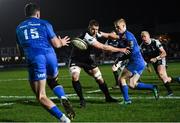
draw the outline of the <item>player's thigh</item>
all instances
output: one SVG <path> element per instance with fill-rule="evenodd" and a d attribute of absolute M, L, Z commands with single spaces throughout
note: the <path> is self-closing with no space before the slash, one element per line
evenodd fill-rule
<path fill-rule="evenodd" d="M 97 68 L 93 68 L 93 69 L 88 71 L 89 75 L 90 75 L 97 80 L 99 80 L 104 81 L 102 75 L 101 71 L 100 71 L 99 67 L 95 67 Z"/>
<path fill-rule="evenodd" d="M 145 68 L 145 62 L 131 62 L 133 63 L 129 63 L 126 68 L 133 74 L 131 75 L 137 74 L 141 75 L 143 71 Z"/>
<path fill-rule="evenodd" d="M 132 75 L 131 70 L 130 72 L 127 68 L 123 68 L 125 69 L 123 70 L 120 78 L 123 79 L 127 79 L 131 77 Z"/>
<path fill-rule="evenodd" d="M 167 78 L 166 67 L 163 65 L 158 65 L 157 67 L 157 71 L 160 77 L 161 76 L 166 76 Z"/>
<path fill-rule="evenodd" d="M 88 61 L 84 62 L 83 64 L 83 68 L 85 72 L 92 76 L 94 76 L 94 75 L 98 70 L 99 72 L 99 69 L 96 63 L 93 59 L 89 58 Z"/>
<path fill-rule="evenodd" d="M 69 70 L 70 74 L 73 80 L 75 81 L 79 80 L 80 72 L 81 72 L 81 68 L 79 66 L 75 65 L 71 66 L 70 65 Z"/>
<path fill-rule="evenodd" d="M 46 95 L 45 87 L 46 85 L 46 79 L 42 79 L 44 80 L 33 81 L 35 82 L 30 82 L 30 85 L 33 91 L 36 95 L 37 98 L 39 98 L 44 95 Z"/>
<path fill-rule="evenodd" d="M 135 88 L 138 80 L 139 80 L 140 76 L 139 74 L 134 74 L 130 79 L 129 83 L 130 87 Z"/>
<path fill-rule="evenodd" d="M 98 72 L 100 72 L 100 69 L 97 67 L 94 68 L 89 70 L 88 69 L 88 73 L 92 76 L 93 76 Z"/>
<path fill-rule="evenodd" d="M 56 77 L 58 74 L 58 64 L 56 55 L 53 53 L 48 53 L 50 54 L 46 54 L 46 58 L 47 68 L 47 73 L 48 77 Z"/>
<path fill-rule="evenodd" d="M 163 59 L 159 60 L 156 62 L 152 64 L 156 73 L 156 74 L 160 75 L 160 72 L 164 70 L 162 69 L 165 69 L 166 72 L 166 61 L 164 57 Z M 165 68 L 162 67 L 164 66 Z"/>
<path fill-rule="evenodd" d="M 37 55 L 35 56 L 34 56 L 30 58 L 28 58 L 28 65 L 29 79 L 31 82 L 41 80 L 46 78 L 47 77 L 46 74 L 46 59 L 44 55 Z"/>

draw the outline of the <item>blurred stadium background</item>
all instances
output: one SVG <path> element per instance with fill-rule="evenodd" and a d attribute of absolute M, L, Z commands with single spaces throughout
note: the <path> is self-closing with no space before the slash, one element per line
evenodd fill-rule
<path fill-rule="evenodd" d="M 180 9 L 178 6 L 177 1 L 169 2 L 163 1 L 147 1 L 146 3 L 139 1 L 130 1 L 133 4 L 128 4 L 129 1 L 98 1 L 93 0 L 84 2 L 83 0 L 72 1 L 68 0 L 61 0 L 63 1 L 55 0 L 52 3 L 47 0 L 8 0 L 0 0 L 0 5 L 1 9 L 0 14 L 1 18 L 0 25 L 0 69 L 9 66 L 14 66 L 24 64 L 24 59 L 19 56 L 16 46 L 15 29 L 19 22 L 24 19 L 23 10 L 24 5 L 29 2 L 35 2 L 40 5 L 42 10 L 41 14 L 42 18 L 49 20 L 54 26 L 55 32 L 63 36 L 67 35 L 71 37 L 74 37 L 78 35 L 82 32 L 86 30 L 88 23 L 89 19 L 96 19 L 100 22 L 101 30 L 109 32 L 113 30 L 113 21 L 120 17 L 127 19 L 128 29 L 133 32 L 140 43 L 140 32 L 145 29 L 151 33 L 152 37 L 160 39 L 164 45 L 168 55 L 167 60 L 176 60 L 180 59 L 180 37 L 179 39 L 180 31 L 180 17 L 177 13 Z M 56 49 L 57 55 L 60 63 L 66 63 L 70 52 L 71 47 L 66 47 L 61 49 Z M 107 54 L 102 54 L 102 52 L 97 50 L 93 50 L 92 54 L 98 61 L 100 63 L 111 60 L 111 57 L 107 56 Z M 7 13 L 10 11 L 14 13 Z M 103 39 L 102 42 L 106 42 Z M 93 9 L 91 8 L 93 5 Z"/>

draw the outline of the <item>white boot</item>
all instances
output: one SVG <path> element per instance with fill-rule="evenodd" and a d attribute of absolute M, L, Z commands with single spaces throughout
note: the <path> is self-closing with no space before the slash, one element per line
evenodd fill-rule
<path fill-rule="evenodd" d="M 65 115 L 64 113 L 60 119 L 60 122 L 65 123 L 71 123 L 70 119 L 69 118 L 65 116 Z"/>

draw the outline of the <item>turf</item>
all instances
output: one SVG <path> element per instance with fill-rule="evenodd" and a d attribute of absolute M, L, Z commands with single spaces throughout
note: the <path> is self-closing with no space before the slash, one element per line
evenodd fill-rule
<path fill-rule="evenodd" d="M 162 82 L 158 78 L 154 71 L 150 73 L 145 70 L 141 78 L 142 82 L 157 84 L 159 88 L 161 98 L 157 101 L 155 100 L 151 91 L 139 90 L 129 90 L 129 93 L 132 99 L 133 103 L 130 105 L 121 105 L 117 103 L 106 103 L 103 94 L 100 92 L 93 92 L 91 91 L 98 90 L 98 86 L 93 78 L 92 78 L 82 71 L 81 74 L 80 80 L 83 87 L 84 96 L 86 97 L 87 107 L 85 108 L 79 108 L 79 101 L 76 95 L 71 95 L 75 92 L 72 87 L 70 74 L 69 73 L 68 68 L 64 67 L 59 69 L 59 83 L 63 85 L 65 90 L 71 101 L 76 112 L 76 116 L 73 122 L 180 122 L 180 84 L 176 83 L 172 83 L 171 86 L 174 92 L 174 96 L 171 98 L 166 98 L 166 91 Z M 41 106 L 35 99 L 34 95 L 31 90 L 28 83 L 27 78 L 27 73 L 25 68 L 13 69 L 0 70 L 0 122 L 58 122 L 58 120 L 53 117 L 45 110 Z M 111 89 L 115 82 L 112 74 L 110 65 L 104 65 L 100 66 L 103 76 L 110 89 L 111 95 L 119 100 L 119 102 L 122 101 L 122 96 L 119 89 Z M 168 74 L 173 77 L 180 76 L 180 65 L 179 61 L 174 63 L 168 63 Z M 63 107 L 60 104 L 59 100 L 55 98 L 53 100 L 64 113 Z M 47 86 L 47 95 L 51 97 L 55 97 L 51 90 Z"/>

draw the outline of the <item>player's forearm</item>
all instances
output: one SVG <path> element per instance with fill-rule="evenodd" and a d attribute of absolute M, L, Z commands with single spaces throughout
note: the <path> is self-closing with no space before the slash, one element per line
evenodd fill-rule
<path fill-rule="evenodd" d="M 52 39 L 51 40 L 53 47 L 58 48 L 62 47 L 63 45 L 61 39 L 59 39 L 56 37 L 55 37 Z"/>
<path fill-rule="evenodd" d="M 119 36 L 117 34 L 113 33 L 109 33 L 108 38 L 109 39 L 115 40 L 119 39 Z"/>
<path fill-rule="evenodd" d="M 110 33 L 100 32 L 101 35 L 106 38 L 110 39 L 115 40 L 119 39 L 119 36 L 112 32 L 113 33 Z"/>
<path fill-rule="evenodd" d="M 113 52 L 121 52 L 123 51 L 119 48 L 116 48 L 112 46 L 108 45 L 104 45 L 102 48 L 103 50 Z"/>
<path fill-rule="evenodd" d="M 158 60 L 162 60 L 161 59 L 166 57 L 167 53 L 166 55 L 166 52 L 161 52 L 161 54 L 155 58 Z"/>

